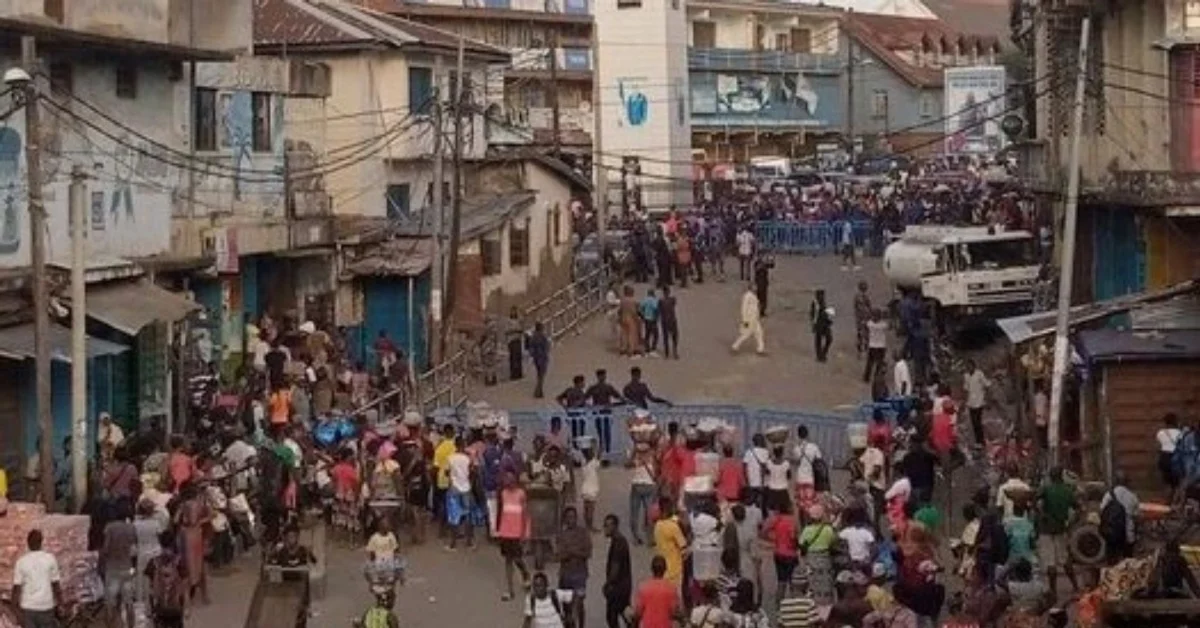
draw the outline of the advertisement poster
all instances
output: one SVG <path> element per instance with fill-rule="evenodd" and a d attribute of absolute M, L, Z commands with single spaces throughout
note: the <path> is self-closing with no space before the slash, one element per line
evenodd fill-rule
<path fill-rule="evenodd" d="M 1001 129 L 1002 120 L 1007 110 L 1005 69 L 1000 66 L 980 66 L 974 67 L 946 68 L 944 76 L 944 109 L 946 113 L 945 130 L 945 152 L 951 154 L 988 154 L 998 152 L 1005 145 L 1005 137 Z"/>

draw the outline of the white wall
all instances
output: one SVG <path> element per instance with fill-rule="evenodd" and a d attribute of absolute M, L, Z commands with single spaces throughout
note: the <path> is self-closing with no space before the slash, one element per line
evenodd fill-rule
<path fill-rule="evenodd" d="M 132 128 L 137 133 L 121 130 L 91 114 L 77 104 L 71 107 L 78 115 L 88 118 L 133 148 L 122 146 L 79 124 L 53 116 L 51 107 L 43 106 L 43 196 L 49 219 L 48 260 L 69 261 L 70 247 L 68 188 L 72 167 L 78 164 L 91 179 L 87 184 L 90 259 L 151 256 L 169 251 L 172 212 L 186 179 L 182 172 L 148 155 L 163 153 L 137 134 L 175 149 L 186 146 L 188 105 L 187 83 L 169 81 L 166 63 L 147 62 L 138 68 L 136 99 L 118 98 L 115 93 L 115 67 L 100 61 L 73 63 L 74 94 Z M 23 110 L 12 115 L 0 130 L 0 269 L 30 265 L 25 151 L 25 118 Z M 2 60 L 6 67 L 14 61 Z M 42 51 L 54 58 L 49 49 Z"/>
<path fill-rule="evenodd" d="M 622 154 L 642 157 L 642 171 L 647 185 L 657 176 L 685 181 L 691 178 L 690 153 L 691 139 L 687 61 L 687 47 L 689 24 L 682 2 L 662 1 L 646 2 L 639 8 L 616 9 L 616 2 L 597 4 L 595 13 L 597 35 L 600 43 L 600 80 L 604 165 L 609 168 L 620 168 Z M 631 118 L 629 103 L 635 99 L 644 99 L 647 111 L 643 119 Z M 690 201 L 690 194 L 679 192 L 671 202 L 684 204 Z M 619 180 L 619 173 L 609 170 L 609 180 Z"/>
<path fill-rule="evenodd" d="M 494 240 L 499 239 L 501 244 L 502 272 L 496 275 L 482 277 L 481 289 L 485 307 L 489 296 L 498 291 L 506 295 L 518 295 L 524 293 L 543 271 L 542 264 L 544 255 L 549 251 L 551 260 L 556 264 L 562 263 L 570 248 L 570 214 L 571 190 L 562 180 L 536 165 L 526 162 L 526 186 L 538 191 L 536 200 L 528 209 L 517 214 L 499 230 L 483 237 Z M 510 247 L 509 232 L 513 224 L 523 226 L 528 218 L 529 223 L 530 253 L 527 266 L 514 267 L 510 265 Z M 553 211 L 557 205 L 560 216 L 557 244 L 553 237 Z M 462 253 L 479 253 L 479 245 L 476 239 Z"/>
<path fill-rule="evenodd" d="M 386 212 L 385 196 L 388 183 L 396 183 L 387 162 L 429 157 L 434 152 L 431 116 L 409 116 L 409 65 L 435 68 L 435 58 L 426 55 L 408 56 L 394 50 L 330 57 L 309 57 L 329 64 L 331 79 L 331 95 L 326 101 L 325 120 L 308 119 L 301 123 L 287 124 L 287 137 L 325 148 L 321 159 L 329 171 L 325 176 L 325 184 L 333 199 L 333 212 L 346 215 L 383 216 Z M 487 144 L 483 126 L 484 116 L 479 113 L 468 126 L 466 157 L 483 157 Z M 470 64 L 470 72 L 480 99 L 485 81 L 485 67 L 480 64 Z M 454 67 L 454 59 L 443 58 L 442 93 L 448 95 L 450 70 Z M 394 140 L 376 140 L 392 129 L 408 128 Z M 451 116 L 446 115 L 446 129 L 450 129 Z M 362 142 L 362 149 L 345 148 Z M 413 186 L 414 200 L 419 191 Z"/>

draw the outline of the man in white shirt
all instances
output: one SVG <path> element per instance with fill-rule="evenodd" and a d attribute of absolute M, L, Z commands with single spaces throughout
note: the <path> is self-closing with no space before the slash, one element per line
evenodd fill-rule
<path fill-rule="evenodd" d="M 797 429 L 798 441 L 793 450 L 792 459 L 795 469 L 793 477 L 797 486 L 807 485 L 811 487 L 815 486 L 814 462 L 822 459 L 822 452 L 816 444 L 808 441 L 809 431 L 806 425 L 799 425 Z"/>
<path fill-rule="evenodd" d="M 967 374 L 963 381 L 966 389 L 968 411 L 977 446 L 984 446 L 984 437 L 982 420 L 983 410 L 986 405 L 987 397 L 986 392 L 991 383 L 975 362 L 968 360 L 966 366 Z"/>
<path fill-rule="evenodd" d="M 447 462 L 448 474 L 450 485 L 449 489 L 450 499 L 457 500 L 460 510 L 458 521 L 450 521 L 450 524 L 456 528 L 450 539 L 449 549 L 454 550 L 460 531 L 467 540 L 468 547 L 474 547 L 473 532 L 470 515 L 473 504 L 470 478 L 471 460 L 469 456 L 463 452 L 463 444 L 461 438 L 455 438 L 455 451 L 449 457 Z"/>
<path fill-rule="evenodd" d="M 1127 480 L 1124 472 L 1118 471 L 1115 475 L 1113 488 L 1103 497 L 1100 507 L 1102 512 L 1111 499 L 1115 497 L 1124 509 L 1126 521 L 1126 539 L 1123 547 L 1110 548 L 1113 553 L 1109 555 L 1120 558 L 1132 556 L 1132 550 L 1136 541 L 1135 528 L 1136 519 L 1140 509 L 1140 502 L 1138 498 L 1127 486 Z"/>
<path fill-rule="evenodd" d="M 60 574 L 57 562 L 53 555 L 42 550 L 43 538 L 41 531 L 36 529 L 29 532 L 27 539 L 28 552 L 20 557 L 14 566 L 13 577 L 12 599 L 17 601 L 24 620 L 24 625 L 33 628 L 54 628 L 58 626 L 55 611 L 62 597 L 60 586 Z"/>
<path fill-rule="evenodd" d="M 888 322 L 882 319 L 882 314 L 877 308 L 871 311 L 870 319 L 866 323 L 867 345 L 867 357 L 863 377 L 863 383 L 870 383 L 877 369 L 881 368 L 885 363 L 887 348 L 887 342 Z"/>
<path fill-rule="evenodd" d="M 913 394 L 912 380 L 909 366 L 907 361 L 901 353 L 897 352 L 895 356 L 895 364 L 893 370 L 893 394 L 897 396 L 906 397 Z"/>
<path fill-rule="evenodd" d="M 743 456 L 743 462 L 745 469 L 746 485 L 752 495 L 752 503 L 762 507 L 764 476 L 765 465 L 770 459 L 770 453 L 766 446 L 765 437 L 761 434 L 754 434 L 752 438 L 752 446 L 746 450 Z"/>
<path fill-rule="evenodd" d="M 574 591 L 562 589 L 549 590 L 547 578 L 544 573 L 538 573 L 533 576 L 531 584 L 531 592 L 525 603 L 525 611 L 524 628 L 563 628 L 568 624 L 575 625 L 576 607 L 574 603 Z"/>
<path fill-rule="evenodd" d="M 748 228 L 743 227 L 738 233 L 736 237 L 737 252 L 739 260 L 739 278 L 744 281 L 748 281 L 752 279 L 752 263 L 755 241 L 755 237 Z"/>
<path fill-rule="evenodd" d="M 852 561 L 864 566 L 871 564 L 873 545 L 875 541 L 874 535 L 867 526 L 867 521 L 859 520 L 844 528 L 839 532 L 838 537 L 846 543 L 848 554 Z"/>

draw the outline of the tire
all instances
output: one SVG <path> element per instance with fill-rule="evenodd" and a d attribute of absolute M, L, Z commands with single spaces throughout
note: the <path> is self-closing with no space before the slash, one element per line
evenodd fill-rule
<path fill-rule="evenodd" d="M 1082 524 L 1069 531 L 1068 546 L 1072 559 L 1078 564 L 1088 566 L 1100 565 L 1107 558 L 1107 544 L 1096 525 L 1092 524 Z"/>

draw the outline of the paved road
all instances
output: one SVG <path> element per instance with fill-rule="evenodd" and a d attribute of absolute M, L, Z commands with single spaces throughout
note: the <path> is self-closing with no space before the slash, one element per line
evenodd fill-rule
<path fill-rule="evenodd" d="M 547 393 L 555 393 L 568 384 L 572 374 L 590 375 L 597 368 L 607 368 L 618 386 L 624 384 L 629 366 L 640 364 L 656 393 L 679 402 L 741 403 L 755 406 L 824 409 L 861 402 L 868 392 L 860 380 L 862 364 L 855 355 L 852 304 L 856 281 L 866 279 L 877 302 L 883 303 L 889 294 L 877 261 L 867 259 L 861 272 L 841 271 L 835 258 L 780 258 L 773 279 L 766 329 L 769 356 L 730 355 L 729 347 L 736 333 L 739 298 L 745 287 L 742 282 L 708 283 L 679 290 L 682 360 L 620 358 L 606 348 L 607 329 L 600 319 L 558 342 L 552 354 Z M 498 550 L 484 543 L 477 551 L 446 552 L 439 543 L 403 549 L 410 562 L 410 584 L 400 591 L 397 607 L 404 627 L 518 625 L 523 611 L 520 601 L 501 602 L 503 567 Z M 330 549 L 328 595 L 316 604 L 315 626 L 347 626 L 370 602 L 361 574 L 362 552 L 344 548 Z M 240 624 L 247 611 L 258 571 L 252 563 L 244 562 L 231 574 L 215 578 L 211 586 L 214 604 L 196 609 L 189 626 L 224 626 Z M 814 289 L 824 288 L 837 314 L 830 362 L 816 364 L 806 316 Z M 531 399 L 532 382 L 522 381 L 479 390 L 477 397 L 500 407 L 529 410 L 548 404 Z M 602 472 L 602 493 L 597 515 L 613 512 L 627 520 L 627 485 L 624 470 L 610 469 Z M 603 626 L 603 602 L 599 594 L 606 543 L 597 535 L 589 589 L 588 626 Z M 647 575 L 650 555 L 645 548 L 634 548 L 635 577 Z"/>

